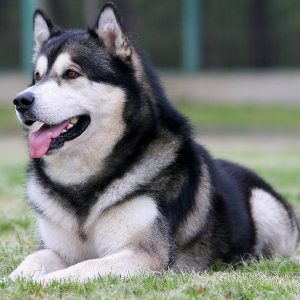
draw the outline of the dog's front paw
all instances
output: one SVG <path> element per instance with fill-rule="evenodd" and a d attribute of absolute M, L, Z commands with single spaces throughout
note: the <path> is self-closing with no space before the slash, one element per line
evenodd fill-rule
<path fill-rule="evenodd" d="M 35 281 L 42 275 L 46 273 L 45 272 L 41 267 L 41 270 L 37 270 L 29 268 L 28 269 L 18 268 L 10 274 L 9 277 L 12 281 L 16 281 L 18 278 L 22 278 L 31 279 Z"/>
<path fill-rule="evenodd" d="M 18 278 L 24 278 L 31 279 L 35 281 L 48 273 L 50 274 L 51 272 L 62 269 L 67 268 L 67 263 L 59 256 L 55 252 L 50 249 L 44 249 L 36 252 L 27 256 L 23 262 L 10 274 L 9 278 L 14 281 Z"/>
<path fill-rule="evenodd" d="M 53 276 L 52 274 L 49 274 L 42 276 L 36 281 L 39 283 L 43 285 L 44 286 L 48 286 L 55 281 L 57 281 L 61 282 L 61 279 L 56 276 Z"/>
<path fill-rule="evenodd" d="M 59 282 L 61 283 L 78 281 L 78 277 L 70 274 L 64 270 L 60 271 L 58 271 L 51 273 L 45 275 L 38 278 L 37 282 L 38 282 L 45 286 L 49 286 L 50 285 L 54 282 Z"/>
<path fill-rule="evenodd" d="M 1 279 L 0 277 L 0 286 L 2 286 L 8 282 L 9 280 L 10 279 L 6 277 L 2 277 Z"/>

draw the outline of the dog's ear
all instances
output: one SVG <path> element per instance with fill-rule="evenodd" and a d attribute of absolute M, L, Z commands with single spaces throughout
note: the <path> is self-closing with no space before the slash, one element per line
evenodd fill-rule
<path fill-rule="evenodd" d="M 33 17 L 33 34 L 35 47 L 34 48 L 35 52 L 38 52 L 41 48 L 45 41 L 49 39 L 51 35 L 55 34 L 58 30 L 53 24 L 49 17 L 41 10 L 37 9 L 34 14 Z"/>
<path fill-rule="evenodd" d="M 118 11 L 116 7 L 113 3 L 107 3 L 102 9 L 94 27 L 94 30 L 99 37 L 103 42 L 107 52 L 118 56 L 123 59 L 130 57 L 131 53 L 131 45 L 125 28 L 120 18 Z"/>

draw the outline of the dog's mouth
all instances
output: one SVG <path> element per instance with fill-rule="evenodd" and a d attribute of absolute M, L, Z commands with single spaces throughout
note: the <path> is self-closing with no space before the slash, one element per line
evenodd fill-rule
<path fill-rule="evenodd" d="M 31 158 L 39 158 L 46 154 L 50 153 L 52 150 L 56 150 L 62 147 L 66 141 L 70 141 L 77 138 L 79 136 L 86 130 L 89 125 L 91 120 L 89 116 L 85 115 L 77 116 L 67 120 L 59 124 L 52 125 L 44 124 L 40 127 L 40 129 L 34 132 L 29 135 L 29 154 Z M 29 120 L 23 123 L 27 125 L 32 125 L 35 121 Z"/>

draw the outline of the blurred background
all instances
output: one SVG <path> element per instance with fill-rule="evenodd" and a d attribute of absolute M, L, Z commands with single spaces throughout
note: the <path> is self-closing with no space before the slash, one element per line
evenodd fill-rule
<path fill-rule="evenodd" d="M 218 70 L 296 68 L 300 66 L 300 2 L 296 0 L 168 0 L 161 1 L 157 0 L 148 1 L 143 0 L 117 0 L 113 2 L 118 6 L 128 30 L 132 33 L 133 37 L 149 54 L 155 66 L 162 69 L 176 70 L 189 69 L 194 71 L 203 70 Z M 2 70 L 20 70 L 24 63 L 21 58 L 23 48 L 22 39 L 28 43 L 29 36 L 24 39 L 22 35 L 27 21 L 31 30 L 32 10 L 36 7 L 42 7 L 62 28 L 83 28 L 93 25 L 100 9 L 106 1 L 93 0 L 0 0 L 0 36 L 2 41 L 0 56 L 0 65 Z M 185 57 L 188 53 L 194 57 L 193 66 L 188 66 Z M 184 49 L 190 44 L 198 49 Z"/>
<path fill-rule="evenodd" d="M 292 136 L 292 141 L 299 140 L 300 113 L 300 0 L 151 0 L 114 0 L 133 40 L 146 51 L 148 57 L 159 73 L 170 99 L 178 109 L 188 116 L 195 127 L 198 134 L 256 134 L 262 134 L 265 141 L 265 134 Z M 85 28 L 93 25 L 100 10 L 106 1 L 97 0 L 0 0 L 0 134 L 19 134 L 17 122 L 14 116 L 12 101 L 16 94 L 25 89 L 30 81 L 31 60 L 33 44 L 32 39 L 32 15 L 35 8 L 40 7 L 62 28 Z"/>

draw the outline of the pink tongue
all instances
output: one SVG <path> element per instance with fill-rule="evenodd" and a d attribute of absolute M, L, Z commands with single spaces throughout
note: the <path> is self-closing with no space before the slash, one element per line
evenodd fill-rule
<path fill-rule="evenodd" d="M 70 122 L 70 120 L 68 120 L 60 124 L 52 126 L 44 125 L 38 130 L 34 132 L 29 135 L 29 154 L 31 158 L 39 158 L 43 156 L 47 151 L 49 148 L 51 140 L 51 138 L 53 139 L 57 137 L 61 134 L 62 130 L 66 128 Z"/>

